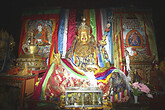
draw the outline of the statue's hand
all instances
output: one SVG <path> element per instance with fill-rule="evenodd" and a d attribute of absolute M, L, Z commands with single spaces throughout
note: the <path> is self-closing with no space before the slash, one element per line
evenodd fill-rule
<path fill-rule="evenodd" d="M 53 61 L 55 64 L 56 65 L 60 65 L 61 53 L 60 52 L 56 54 L 53 54 Z"/>
<path fill-rule="evenodd" d="M 105 46 L 107 44 L 106 40 L 106 36 L 104 36 L 103 35 L 102 40 L 99 40 L 99 44 L 103 46 Z"/>
<path fill-rule="evenodd" d="M 86 70 L 91 72 L 91 71 L 95 72 L 98 68 L 98 66 L 96 65 L 87 65 L 86 68 Z"/>

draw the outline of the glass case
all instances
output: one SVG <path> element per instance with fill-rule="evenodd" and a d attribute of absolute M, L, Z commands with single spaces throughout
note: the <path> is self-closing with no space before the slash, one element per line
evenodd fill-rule
<path fill-rule="evenodd" d="M 83 107 L 81 106 L 88 107 L 101 107 L 103 106 L 102 97 L 102 90 L 101 90 L 97 87 L 88 87 L 84 88 L 80 87 L 69 87 L 65 92 L 65 107 Z"/>

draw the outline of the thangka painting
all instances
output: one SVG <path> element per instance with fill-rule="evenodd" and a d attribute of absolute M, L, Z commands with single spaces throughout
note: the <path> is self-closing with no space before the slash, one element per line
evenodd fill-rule
<path fill-rule="evenodd" d="M 27 42 L 28 44 L 31 36 L 31 33 L 33 33 L 33 40 L 34 44 L 38 45 L 39 49 L 39 53 L 37 54 L 41 54 L 43 56 L 49 56 L 47 55 L 50 51 L 50 49 L 52 37 L 53 23 L 53 21 L 51 20 L 29 20 L 27 23 L 27 31 L 26 38 L 24 38 L 29 40 Z"/>
<path fill-rule="evenodd" d="M 125 14 L 123 15 L 125 19 L 123 21 L 123 31 L 124 47 L 126 52 L 127 48 L 130 48 L 138 54 L 135 55 L 144 55 L 148 54 L 146 52 L 150 50 L 147 50 L 146 39 L 147 35 L 146 37 L 145 32 L 144 22 L 142 16 L 143 15 L 133 14 Z"/>
<path fill-rule="evenodd" d="M 55 46 L 54 46 L 56 42 L 55 41 L 57 36 L 55 31 L 58 25 L 59 21 L 59 15 L 57 14 L 51 14 L 47 15 L 39 15 L 23 16 L 22 19 L 22 28 L 20 40 L 19 49 L 19 55 L 21 54 L 25 54 L 23 53 L 27 51 L 22 49 L 24 48 L 23 47 L 28 45 L 32 42 L 39 47 L 39 51 L 38 54 L 42 56 L 41 57 L 49 58 L 50 52 Z"/>

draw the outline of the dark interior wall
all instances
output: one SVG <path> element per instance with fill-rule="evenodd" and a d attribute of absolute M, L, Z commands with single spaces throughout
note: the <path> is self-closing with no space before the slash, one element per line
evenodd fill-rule
<path fill-rule="evenodd" d="M 21 21 L 20 16 L 21 18 L 21 12 L 22 12 L 20 7 L 18 6 L 16 2 L 12 2 L 4 1 L 1 3 L 0 4 L 0 12 L 1 16 L 0 21 L 0 31 L 2 28 L 5 32 L 5 30 L 14 37 L 14 41 L 16 42 L 15 44 L 14 51 L 14 55 L 17 56 L 18 52 L 18 48 L 20 35 L 21 29 Z"/>
<path fill-rule="evenodd" d="M 117 7 L 123 7 L 130 8 L 128 7 L 135 8 L 150 8 L 152 9 L 153 19 L 154 22 L 157 46 L 158 50 L 159 60 L 163 60 L 161 59 L 165 58 L 165 49 L 163 44 L 164 44 L 165 39 L 164 35 L 165 27 L 165 18 L 164 13 L 165 15 L 163 3 L 156 1 L 155 2 L 147 0 L 147 1 L 138 0 L 140 1 L 134 0 L 89 0 L 91 1 L 87 0 L 24 0 L 6 0 L 1 3 L 0 4 L 0 12 L 1 16 L 0 25 L 0 29 L 2 29 L 6 30 L 11 34 L 12 34 L 15 40 L 16 44 L 15 48 L 14 49 L 14 54 L 17 58 L 18 53 L 19 37 L 20 39 L 21 29 L 21 16 L 24 11 L 27 10 L 43 9 L 45 8 L 46 9 L 59 7 L 66 8 L 98 8 Z"/>

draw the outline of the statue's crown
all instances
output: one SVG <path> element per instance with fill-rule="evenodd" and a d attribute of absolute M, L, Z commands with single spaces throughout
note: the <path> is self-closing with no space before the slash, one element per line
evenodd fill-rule
<path fill-rule="evenodd" d="M 90 28 L 86 23 L 86 17 L 81 17 L 82 21 L 78 29 L 78 31 L 85 30 L 83 29 L 89 30 L 90 33 Z"/>

